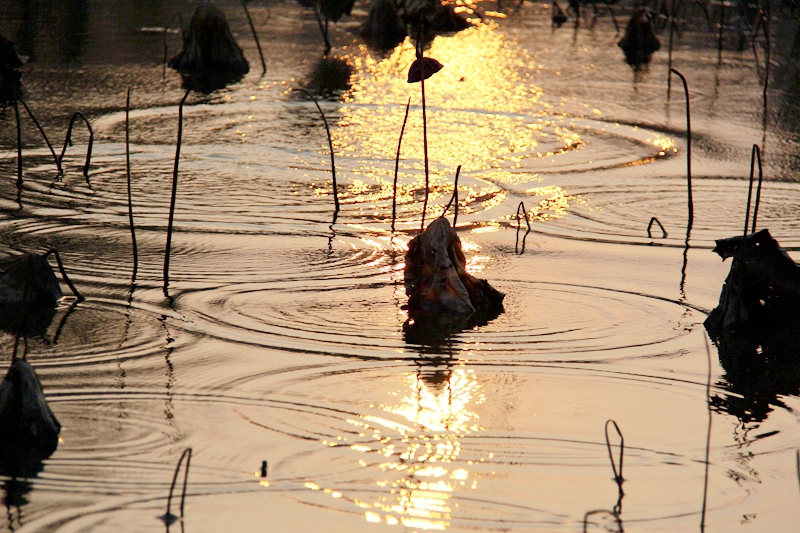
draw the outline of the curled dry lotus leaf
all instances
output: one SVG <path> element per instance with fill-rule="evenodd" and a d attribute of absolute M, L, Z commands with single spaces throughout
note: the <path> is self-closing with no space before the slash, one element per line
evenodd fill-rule
<path fill-rule="evenodd" d="M 445 218 L 439 217 L 422 233 L 410 241 L 405 260 L 405 288 L 409 299 L 408 306 L 411 313 L 442 313 L 452 315 L 467 315 L 492 308 L 502 308 L 503 294 L 496 290 L 485 280 L 475 278 L 466 271 L 466 262 L 458 235 Z"/>
<path fill-rule="evenodd" d="M 429 78 L 443 68 L 443 66 L 440 62 L 433 58 L 427 57 L 422 57 L 415 60 L 409 69 L 408 76 L 408 83 L 412 83 L 421 82 L 424 74 L 424 80 Z"/>
<path fill-rule="evenodd" d="M 28 302 L 35 307 L 51 307 L 56 305 L 63 295 L 54 272 L 44 255 L 34 254 L 24 254 L 7 260 L 0 263 L 0 306 L 19 306 L 24 303 L 26 286 L 28 284 Z"/>
<path fill-rule="evenodd" d="M 733 258 L 730 271 L 722 290 L 718 306 L 709 315 L 704 324 L 710 331 L 749 328 L 759 328 L 800 330 L 800 269 L 765 228 L 744 238 L 740 236 L 716 241 L 715 251 L 724 259 Z"/>

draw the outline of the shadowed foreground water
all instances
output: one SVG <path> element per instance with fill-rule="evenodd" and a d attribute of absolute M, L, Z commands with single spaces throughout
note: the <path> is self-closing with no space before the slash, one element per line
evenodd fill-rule
<path fill-rule="evenodd" d="M 795 452 L 800 443 L 800 373 L 794 348 L 782 346 L 787 363 L 742 366 L 741 344 L 708 345 L 702 322 L 716 303 L 729 266 L 711 252 L 714 240 L 742 233 L 751 144 L 762 143 L 761 82 L 751 51 L 736 52 L 732 36 L 718 66 L 715 39 L 698 20 L 679 38 L 672 63 L 689 79 L 693 110 L 694 223 L 687 241 L 685 103 L 676 78 L 666 102 L 666 35 L 648 70 L 635 75 L 623 60 L 610 19 L 602 16 L 593 29 L 550 28 L 550 8 L 525 3 L 519 12 L 433 41 L 426 53 L 445 64 L 426 84 L 432 185 L 427 220 L 439 215 L 450 197 L 455 169 L 460 164 L 458 231 L 472 272 L 506 293 L 504 314 L 473 328 L 432 331 L 408 320 L 403 282 L 404 248 L 418 230 L 424 194 L 420 86 L 404 82 L 415 51 L 409 41 L 384 54 L 368 50 L 353 33 L 365 6 L 333 28 L 334 56 L 321 63 L 322 44 L 312 13 L 292 3 L 270 5 L 250 4 L 267 56 L 268 73 L 261 77 L 256 46 L 237 2 L 220 2 L 252 67 L 242 82 L 207 96 L 191 94 L 186 105 L 168 299 L 162 293 L 162 264 L 181 87 L 179 74 L 162 70 L 163 28 L 179 10 L 188 21 L 193 3 L 17 2 L 0 16 L 0 33 L 12 38 L 29 61 L 22 72 L 26 100 L 58 146 L 74 110 L 89 116 L 96 135 L 88 181 L 81 173 L 88 135 L 78 127 L 58 180 L 50 153 L 23 116 L 25 185 L 17 198 L 14 112 L 0 114 L 0 249 L 4 252 L 59 249 L 86 302 L 67 298 L 29 339 L 29 355 L 63 431 L 57 452 L 27 481 L 2 477 L 7 528 L 14 531 L 160 531 L 172 471 L 183 448 L 193 447 L 184 522 L 170 526 L 183 531 L 481 531 L 582 531 L 586 513 L 588 531 L 696 531 L 705 515 L 705 531 L 793 531 L 800 518 Z M 766 177 L 758 221 L 794 256 L 800 247 L 797 133 L 783 101 L 792 95 L 776 83 L 764 148 Z M 332 94 L 322 104 L 332 126 L 342 212 L 334 219 L 327 141 L 315 107 L 287 90 L 301 85 Z M 125 176 L 125 91 L 132 86 L 131 149 L 134 207 L 141 262 L 133 281 Z M 622 500 L 609 459 L 603 424 L 616 420 L 625 438 Z M 411 109 L 400 154 L 396 231 L 392 232 L 392 191 L 398 138 L 408 97 Z M 522 201 L 534 230 L 518 233 L 515 214 Z M 669 234 L 645 233 L 653 215 Z M 4 327 L 0 342 L 9 355 L 15 338 Z M 179 51 L 179 35 L 167 33 L 170 54 Z"/>

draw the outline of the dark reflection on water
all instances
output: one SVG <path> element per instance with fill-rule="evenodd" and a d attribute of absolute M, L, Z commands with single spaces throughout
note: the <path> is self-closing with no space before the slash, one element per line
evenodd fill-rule
<path fill-rule="evenodd" d="M 718 348 L 719 360 L 726 373 L 716 385 L 729 394 L 715 394 L 711 400 L 714 409 L 736 416 L 743 424 L 762 422 L 766 420 L 771 412 L 776 408 L 789 409 L 782 397 L 797 396 L 800 391 L 800 332 L 765 332 L 742 334 L 723 332 L 715 340 Z"/>

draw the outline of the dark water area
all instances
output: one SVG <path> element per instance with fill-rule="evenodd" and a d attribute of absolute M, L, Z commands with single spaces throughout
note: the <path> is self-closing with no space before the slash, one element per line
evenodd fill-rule
<path fill-rule="evenodd" d="M 186 24 L 197 3 L 170 1 L 2 1 L 0 30 L 28 60 L 21 69 L 24 98 L 59 152 L 72 114 L 80 110 L 91 122 L 95 137 L 88 179 L 82 174 L 89 133 L 78 123 L 59 178 L 50 152 L 27 114 L 22 114 L 24 185 L 18 196 L 14 109 L 0 109 L 0 253 L 59 251 L 85 302 L 68 296 L 29 332 L 28 353 L 52 410 L 63 426 L 57 451 L 26 479 L 0 476 L 8 531 L 160 531 L 174 466 L 185 447 L 193 448 L 183 521 L 166 528 L 184 531 L 584 531 L 756 531 L 795 531 L 800 520 L 797 450 L 800 446 L 800 354 L 793 338 L 710 340 L 702 323 L 718 301 L 730 264 L 712 252 L 715 240 L 742 234 L 753 143 L 763 144 L 764 182 L 758 220 L 795 259 L 800 258 L 797 19 L 773 5 L 771 82 L 764 130 L 762 76 L 750 47 L 737 52 L 739 19 L 730 14 L 720 62 L 716 36 L 697 9 L 676 35 L 672 66 L 685 74 L 691 94 L 694 222 L 687 236 L 685 98 L 677 76 L 667 100 L 667 29 L 648 67 L 636 73 L 625 63 L 610 16 L 551 28 L 552 4 L 481 5 L 484 21 L 462 32 L 436 37 L 424 52 L 445 66 L 425 83 L 431 179 L 427 222 L 440 214 L 452 194 L 455 169 L 460 164 L 458 229 L 469 271 L 505 293 L 504 313 L 490 320 L 432 331 L 410 327 L 403 280 L 405 249 L 419 230 L 425 192 L 420 85 L 405 83 L 415 47 L 409 40 L 384 53 L 368 49 L 357 33 L 370 7 L 361 3 L 330 30 L 333 49 L 327 60 L 313 12 L 292 2 L 248 4 L 266 57 L 266 75 L 239 1 L 218 1 L 251 68 L 242 80 L 212 94 L 190 93 L 185 106 L 168 298 L 162 293 L 162 272 L 182 79 L 163 62 L 182 48 L 177 13 Z M 334 219 L 330 162 L 324 127 L 313 103 L 288 91 L 295 86 L 319 94 L 332 131 L 341 211 Z M 125 97 L 129 86 L 132 191 L 139 257 L 135 280 L 128 220 L 125 156 Z M 622 498 L 610 460 L 603 427 L 613 418 L 625 436 Z M 395 157 L 407 99 L 412 98 L 400 156 L 395 230 L 391 218 Z M 0 345 L 11 360 L 14 327 L 0 324 Z M 519 202 L 524 202 L 533 230 L 517 232 Z M 617 5 L 614 10 L 624 25 L 633 8 Z M 652 216 L 667 230 L 646 234 Z M 764 66 L 764 37 L 755 40 Z M 615 458 L 619 439 L 610 433 Z"/>

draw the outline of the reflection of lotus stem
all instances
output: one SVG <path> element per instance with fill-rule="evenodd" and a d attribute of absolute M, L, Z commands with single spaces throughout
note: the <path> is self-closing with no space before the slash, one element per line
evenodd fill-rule
<path fill-rule="evenodd" d="M 61 164 L 59 159 L 56 155 L 52 145 L 49 140 L 43 128 L 35 117 L 30 109 L 18 93 L 16 98 L 22 103 L 24 108 L 39 130 L 48 147 L 50 150 L 55 162 L 59 175 L 62 173 Z"/>
<path fill-rule="evenodd" d="M 132 279 L 135 280 L 138 267 L 138 254 L 137 243 L 135 233 L 133 211 L 132 203 L 131 180 L 130 150 L 129 135 L 129 120 L 130 98 L 131 90 L 129 87 L 127 91 L 126 108 L 126 122 L 125 129 L 126 151 L 126 167 L 129 223 L 132 239 L 133 259 L 134 261 Z"/>
<path fill-rule="evenodd" d="M 179 118 L 175 158 L 173 172 L 173 177 L 171 197 L 167 233 L 167 239 L 165 253 L 164 270 L 163 268 L 164 281 L 163 290 L 165 295 L 167 295 L 169 280 L 169 266 L 171 243 L 177 188 L 179 163 L 182 135 L 182 128 L 183 106 L 191 90 L 187 90 L 179 104 Z"/>
<path fill-rule="evenodd" d="M 20 192 L 23 183 L 22 172 L 22 150 L 21 127 L 20 117 L 18 105 L 16 100 L 14 100 L 13 105 L 15 113 L 17 142 L 17 180 L 16 184 L 17 188 Z"/>
<path fill-rule="evenodd" d="M 241 1 L 243 7 L 256 44 L 259 54 L 262 66 L 262 76 L 267 73 L 267 69 L 263 54 L 257 34 L 256 30 L 253 24 L 249 11 L 247 7 L 246 0 Z"/>
<path fill-rule="evenodd" d="M 25 276 L 24 288 L 23 289 L 22 310 L 20 318 L 20 326 L 15 336 L 15 340 L 12 353 L 12 364 L 16 361 L 19 339 L 22 334 L 24 336 L 25 327 L 27 320 L 31 280 L 35 273 L 32 255 L 28 257 L 28 276 Z M 26 349 L 23 354 L 23 361 L 27 354 L 27 341 L 25 344 Z"/>
<path fill-rule="evenodd" d="M 755 170 L 755 163 L 758 162 L 759 176 L 753 219 L 752 229 L 751 233 L 755 233 L 756 228 L 757 216 L 759 207 L 763 176 L 763 172 L 760 148 L 755 143 L 752 148 L 751 159 L 751 166 L 750 171 L 748 195 L 746 207 L 746 213 L 743 236 L 744 240 L 748 233 L 749 220 L 752 194 Z M 744 241 L 741 249 L 744 250 Z"/>
<path fill-rule="evenodd" d="M 301 92 L 308 96 L 316 106 L 323 120 L 327 135 L 330 152 L 334 199 L 335 205 L 335 213 L 338 213 L 340 209 L 340 205 L 338 197 L 338 187 L 336 179 L 335 167 L 334 152 L 330 130 L 326 117 L 316 98 L 310 93 L 304 89 L 292 89 Z"/>
<path fill-rule="evenodd" d="M 180 517 L 184 517 L 184 504 L 188 479 L 188 475 L 192 453 L 192 448 L 186 448 L 180 458 L 175 471 L 171 485 L 167 503 L 167 511 L 163 518 L 168 524 L 171 523 L 174 518 L 171 514 L 171 502 L 174 489 L 177 479 L 184 457 L 186 457 L 186 466 L 184 472 L 184 477 L 180 509 Z"/>
<path fill-rule="evenodd" d="M 707 382 L 706 395 L 708 414 L 708 427 L 705 454 L 705 469 L 704 480 L 703 503 L 702 507 L 700 529 L 701 533 L 705 533 L 705 523 L 707 504 L 707 497 L 708 491 L 710 446 L 713 417 L 711 395 L 711 384 L 712 364 L 710 351 L 707 337 L 704 337 L 708 363 L 708 377 Z"/>
<path fill-rule="evenodd" d="M 452 227 L 455 228 L 457 223 L 458 211 L 458 181 L 460 173 L 462 167 L 460 164 L 457 168 L 454 181 L 454 190 L 450 200 L 443 210 L 441 217 L 444 217 L 452 204 L 454 204 L 454 219 Z"/>
<path fill-rule="evenodd" d="M 58 267 L 64 281 L 76 297 L 79 302 L 86 300 L 78 291 L 74 285 L 69 278 L 67 274 L 62 261 L 59 253 L 57 249 L 54 248 L 49 250 L 45 253 L 43 257 L 45 260 L 51 253 L 55 256 Z"/>
<path fill-rule="evenodd" d="M 88 120 L 81 112 L 75 112 L 70 121 L 61 154 L 58 156 L 59 166 L 61 165 L 68 145 L 72 146 L 71 137 L 72 131 L 75 123 L 78 118 L 81 118 L 85 124 L 89 132 L 89 138 L 86 159 L 82 174 L 88 179 L 88 172 L 90 164 L 93 142 L 93 130 Z"/>
<path fill-rule="evenodd" d="M 393 188 L 392 205 L 392 223 L 391 230 L 395 231 L 396 207 L 396 202 L 397 188 L 400 154 L 402 140 L 409 112 L 411 98 L 409 98 L 407 104 L 399 138 L 396 159 Z"/>
<path fill-rule="evenodd" d="M 420 61 L 421 81 L 422 102 L 423 120 L 423 140 L 424 156 L 425 178 L 425 194 L 423 208 L 422 212 L 421 231 L 424 231 L 424 226 L 429 194 L 429 166 L 427 140 L 427 126 L 426 111 L 425 88 L 425 61 Z"/>
<path fill-rule="evenodd" d="M 686 113 L 687 135 L 687 175 L 688 197 L 688 223 L 687 236 L 693 224 L 693 204 L 692 187 L 691 164 L 691 119 L 690 102 L 688 86 L 685 78 L 680 72 L 672 68 L 670 72 L 676 74 L 681 80 L 683 84 L 686 100 Z"/>

